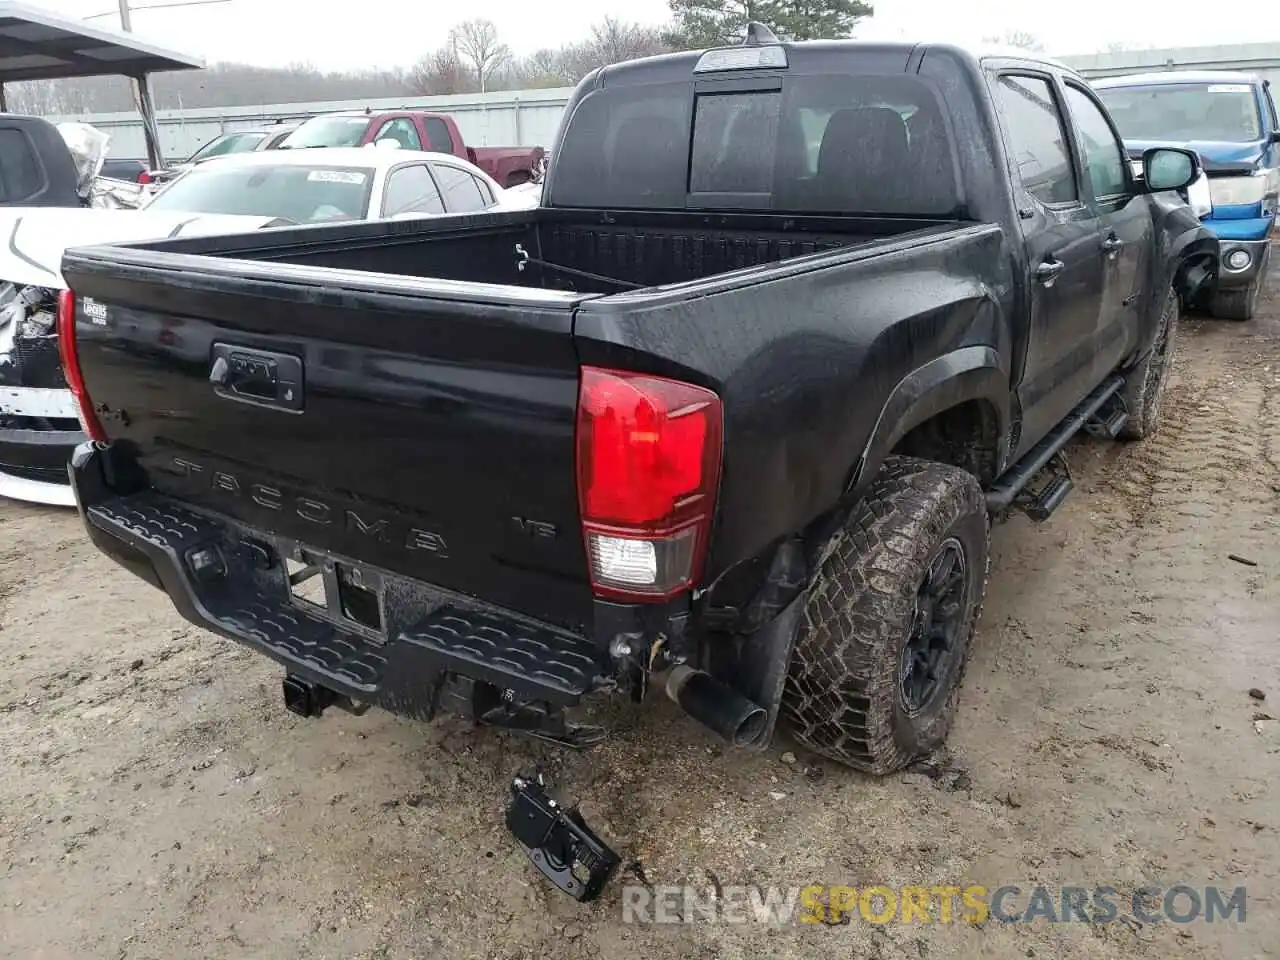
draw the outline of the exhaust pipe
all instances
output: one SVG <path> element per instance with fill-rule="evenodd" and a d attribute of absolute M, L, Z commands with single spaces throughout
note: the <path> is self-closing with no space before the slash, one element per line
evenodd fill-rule
<path fill-rule="evenodd" d="M 671 669 L 666 685 L 666 692 L 671 699 L 693 718 L 714 731 L 734 746 L 741 747 L 751 745 L 761 737 L 767 727 L 767 713 L 764 709 L 705 672 L 683 665 Z"/>

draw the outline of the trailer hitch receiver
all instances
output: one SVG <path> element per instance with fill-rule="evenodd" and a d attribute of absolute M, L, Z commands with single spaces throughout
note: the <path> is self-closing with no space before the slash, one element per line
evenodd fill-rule
<path fill-rule="evenodd" d="M 561 890 L 581 902 L 595 900 L 619 864 L 619 856 L 610 848 L 585 824 L 576 806 L 567 807 L 550 795 L 540 773 L 530 777 L 515 777 L 511 786 L 512 799 L 506 813 L 507 825 L 536 868 Z"/>

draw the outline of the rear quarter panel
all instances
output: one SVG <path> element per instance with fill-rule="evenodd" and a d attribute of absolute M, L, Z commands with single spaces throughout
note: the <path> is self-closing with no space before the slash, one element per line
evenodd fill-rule
<path fill-rule="evenodd" d="M 908 375 L 943 356 L 968 347 L 987 347 L 1000 373 L 1000 389 L 988 397 L 1002 412 L 1008 410 L 1009 323 L 1000 306 L 1008 298 L 1015 258 L 998 226 L 976 225 L 796 259 L 768 270 L 723 274 L 709 280 L 589 301 L 580 307 L 575 326 L 579 357 L 586 364 L 635 369 L 704 384 L 722 396 L 725 413 L 724 459 L 717 520 L 709 560 L 709 581 L 832 509 L 848 489 L 889 398 Z"/>

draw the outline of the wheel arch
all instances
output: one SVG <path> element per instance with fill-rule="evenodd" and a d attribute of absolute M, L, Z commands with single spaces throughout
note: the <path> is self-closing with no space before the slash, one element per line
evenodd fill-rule
<path fill-rule="evenodd" d="M 1157 295 L 1152 298 L 1153 310 L 1158 311 L 1163 303 L 1159 292 L 1172 285 L 1178 293 L 1184 305 L 1192 305 L 1207 291 L 1218 271 L 1219 242 L 1216 236 L 1205 227 L 1198 225 L 1170 239 L 1167 259 L 1168 269 L 1162 278 L 1164 282 L 1157 287 Z"/>
<path fill-rule="evenodd" d="M 952 351 L 923 364 L 902 378 L 884 402 L 868 442 L 850 473 L 846 490 L 852 492 L 868 483 L 888 455 L 897 452 L 950 463 L 973 471 L 984 484 L 992 482 L 1003 467 L 1008 454 L 1008 435 L 1011 416 L 1010 374 L 997 351 L 989 346 L 969 346 Z M 969 462 L 955 462 L 956 456 L 931 454 L 928 448 L 962 442 L 956 431 L 973 432 L 962 440 L 966 444 L 978 443 Z"/>

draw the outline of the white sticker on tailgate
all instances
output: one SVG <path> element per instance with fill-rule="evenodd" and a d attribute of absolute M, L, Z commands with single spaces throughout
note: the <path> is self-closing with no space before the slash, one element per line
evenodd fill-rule
<path fill-rule="evenodd" d="M 81 299 L 81 309 L 85 316 L 89 318 L 94 325 L 106 326 L 108 322 L 108 314 L 106 305 L 98 302 L 90 298 L 86 297 Z"/>

